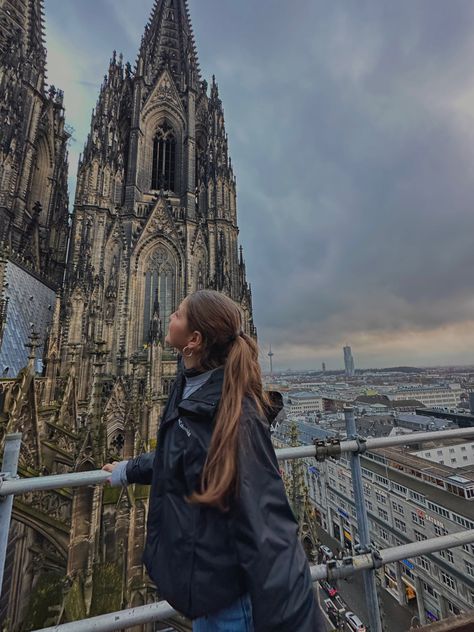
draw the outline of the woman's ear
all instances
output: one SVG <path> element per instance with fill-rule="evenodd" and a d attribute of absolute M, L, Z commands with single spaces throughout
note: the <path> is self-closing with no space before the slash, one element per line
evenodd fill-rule
<path fill-rule="evenodd" d="M 203 340 L 202 335 L 199 331 L 195 330 L 192 334 L 189 341 L 187 346 L 191 349 L 193 350 L 197 350 L 201 347 L 202 343 Z"/>

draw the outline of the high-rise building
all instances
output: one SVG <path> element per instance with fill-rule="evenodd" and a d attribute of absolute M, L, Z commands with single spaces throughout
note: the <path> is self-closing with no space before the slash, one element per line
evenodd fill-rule
<path fill-rule="evenodd" d="M 355 375 L 355 371 L 354 360 L 352 355 L 351 346 L 344 346 L 343 350 L 344 354 L 345 375 L 348 377 L 352 377 Z"/>
<path fill-rule="evenodd" d="M 60 297 L 48 303 L 52 319 L 45 347 L 45 376 L 36 377 L 33 360 L 38 339 L 31 335 L 29 365 L 16 380 L 0 380 L 0 442 L 5 432 L 22 431 L 24 440 L 20 460 L 20 475 L 96 469 L 111 459 L 128 458 L 155 446 L 160 413 L 175 374 L 176 357 L 164 342 L 170 315 L 189 292 L 201 288 L 212 288 L 229 294 L 242 308 L 245 332 L 256 335 L 252 315 L 252 297 L 238 236 L 235 177 L 229 155 L 222 103 L 214 77 L 210 85 L 202 79 L 186 0 L 156 0 L 142 40 L 134 69 L 114 52 L 91 119 L 91 128 L 79 165 L 66 276 Z M 113 489 L 85 488 L 72 492 L 55 491 L 17 498 L 0 614 L 12 622 L 12 630 L 19 629 L 28 612 L 42 612 L 30 624 L 39 629 L 50 621 L 67 620 L 80 613 L 85 616 L 153 601 L 157 596 L 140 563 L 145 536 L 147 489 L 128 493 Z M 37 276 L 42 270 L 59 273 L 64 262 L 63 250 L 48 251 L 63 235 L 47 228 L 63 198 L 38 185 L 23 201 L 23 188 L 2 216 L 11 244 L 21 245 L 23 234 L 32 235 Z M 15 17 L 23 7 L 29 21 L 24 31 L 41 39 L 41 2 L 5 1 Z M 50 164 L 50 142 L 40 141 L 32 166 L 41 173 L 38 183 L 56 182 L 44 176 Z M 59 97 L 48 95 L 40 98 L 51 118 L 43 122 L 50 135 L 60 120 Z M 48 212 L 29 221 L 28 200 L 38 200 Z M 31 144 L 23 135 L 15 144 L 27 156 Z M 8 190 L 16 191 L 16 166 Z M 12 92 L 12 83 L 5 82 L 6 93 Z M 62 221 L 55 221 L 56 230 L 61 231 Z"/>

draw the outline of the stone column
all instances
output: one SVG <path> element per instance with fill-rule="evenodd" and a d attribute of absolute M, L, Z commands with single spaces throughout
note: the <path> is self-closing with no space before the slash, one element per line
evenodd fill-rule
<path fill-rule="evenodd" d="M 340 534 L 339 538 L 342 549 L 343 550 L 345 550 L 344 529 L 344 526 L 342 518 L 339 513 L 337 515 L 339 524 Z"/>
<path fill-rule="evenodd" d="M 396 579 L 397 585 L 398 600 L 400 605 L 402 606 L 406 605 L 407 601 L 406 592 L 405 586 L 402 579 L 401 564 L 400 562 L 395 562 Z"/>
<path fill-rule="evenodd" d="M 438 599 L 441 618 L 441 619 L 445 619 L 449 616 L 449 612 L 447 607 L 446 598 L 441 594 L 439 594 L 439 599 Z"/>
<path fill-rule="evenodd" d="M 417 601 L 418 615 L 419 620 L 421 625 L 425 625 L 427 622 L 425 611 L 425 603 L 424 598 L 423 585 L 422 581 L 418 575 L 415 575 L 415 585 Z"/>

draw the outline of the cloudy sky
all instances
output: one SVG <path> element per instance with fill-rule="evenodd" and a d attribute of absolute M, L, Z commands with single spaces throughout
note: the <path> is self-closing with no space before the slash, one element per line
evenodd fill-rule
<path fill-rule="evenodd" d="M 342 344 L 351 343 L 357 367 L 474 363 L 474 3 L 470 0 L 290 0 L 188 0 L 204 78 L 216 75 L 224 105 L 231 152 L 238 181 L 239 219 L 249 278 L 253 285 L 255 318 L 263 351 L 272 343 L 276 368 L 319 368 L 323 360 L 330 369 L 343 367 Z M 64 90 L 68 122 L 75 130 L 71 151 L 73 176 L 87 133 L 92 109 L 113 48 L 133 63 L 153 0 L 46 0 L 49 81 Z"/>

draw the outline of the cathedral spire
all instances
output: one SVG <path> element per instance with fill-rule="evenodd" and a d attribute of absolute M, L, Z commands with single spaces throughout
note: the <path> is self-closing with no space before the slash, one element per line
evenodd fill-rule
<path fill-rule="evenodd" d="M 29 5 L 29 13 L 27 39 L 27 48 L 28 52 L 33 53 L 41 58 L 41 62 L 46 63 L 45 35 L 44 12 L 44 0 L 30 0 Z"/>
<path fill-rule="evenodd" d="M 44 69 L 46 62 L 45 35 L 44 16 L 44 0 L 25 0 L 19 3 L 12 0 L 5 0 L 0 7 L 0 51 L 7 51 L 10 47 L 11 41 L 20 42 L 24 53 L 32 58 L 38 66 Z"/>
<path fill-rule="evenodd" d="M 137 67 L 139 75 L 143 73 L 145 80 L 149 85 L 153 85 L 162 69 L 168 68 L 175 79 L 179 89 L 183 90 L 187 87 L 195 87 L 200 78 L 199 66 L 196 47 L 188 8 L 186 0 L 155 0 L 149 21 L 146 26 L 140 49 Z"/>

